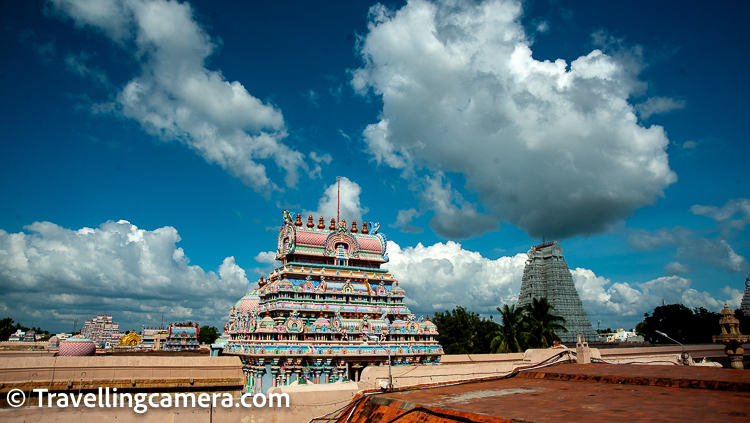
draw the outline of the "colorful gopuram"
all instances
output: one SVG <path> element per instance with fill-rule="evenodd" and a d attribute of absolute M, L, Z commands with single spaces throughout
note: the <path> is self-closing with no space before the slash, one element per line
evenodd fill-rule
<path fill-rule="evenodd" d="M 162 349 L 166 351 L 196 351 L 200 350 L 200 345 L 198 337 L 200 331 L 198 323 L 186 322 L 188 323 L 170 323 L 168 330 L 166 342 L 163 345 Z"/>
<path fill-rule="evenodd" d="M 85 337 L 93 341 L 99 348 L 103 348 L 118 344 L 120 338 L 125 335 L 119 331 L 119 323 L 113 323 L 112 315 L 100 314 L 90 320 L 86 321 L 81 329 L 81 334 Z"/>
<path fill-rule="evenodd" d="M 283 212 L 283 225 L 279 231 L 276 258 L 281 264 L 265 279 L 261 276 L 257 287 L 237 302 L 224 329 L 231 338 L 223 346 L 223 354 L 242 356 L 249 392 L 264 392 L 271 387 L 290 384 L 301 379 L 306 383 L 329 383 L 344 379 L 357 380 L 362 369 L 370 365 L 388 365 L 389 353 L 393 365 L 438 364 L 443 351 L 437 340 L 437 327 L 426 318 L 416 318 L 404 303 L 405 294 L 394 277 L 380 266 L 388 261 L 385 236 L 378 232 L 378 226 L 371 232 L 366 222 L 358 230 L 356 220 L 349 228 L 344 220 L 337 223 L 333 218 L 328 227 L 321 216 L 316 226 L 311 215 L 304 226 L 299 214 L 293 219 L 288 211 Z"/>

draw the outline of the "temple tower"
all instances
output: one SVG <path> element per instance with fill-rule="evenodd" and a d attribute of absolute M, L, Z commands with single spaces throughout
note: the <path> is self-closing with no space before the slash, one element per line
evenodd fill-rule
<path fill-rule="evenodd" d="M 556 333 L 563 342 L 575 342 L 577 335 L 585 335 L 588 341 L 596 341 L 598 337 L 591 324 L 583 307 L 561 248 L 556 242 L 547 242 L 532 247 L 528 252 L 528 259 L 525 266 L 517 307 L 521 308 L 531 303 L 534 298 L 545 297 L 554 308 L 552 312 L 565 318 L 565 326 L 569 332 Z"/>
<path fill-rule="evenodd" d="M 750 277 L 746 277 L 745 284 L 745 288 L 742 300 L 741 301 L 741 309 L 742 313 L 746 316 L 750 316 Z"/>

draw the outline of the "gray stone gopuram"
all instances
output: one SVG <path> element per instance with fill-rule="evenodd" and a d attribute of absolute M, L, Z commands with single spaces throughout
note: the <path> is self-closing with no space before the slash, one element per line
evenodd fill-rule
<path fill-rule="evenodd" d="M 747 276 L 745 282 L 745 288 L 743 296 L 741 302 L 741 307 L 742 313 L 746 316 L 750 316 L 750 276 Z"/>
<path fill-rule="evenodd" d="M 575 342 L 577 335 L 584 335 L 588 341 L 597 341 L 598 337 L 591 324 L 583 307 L 567 264 L 562 253 L 562 247 L 553 241 L 533 246 L 528 252 L 528 258 L 524 271 L 517 307 L 521 308 L 531 303 L 533 298 L 545 297 L 554 308 L 553 313 L 564 317 L 566 321 L 564 325 L 569 331 L 557 334 L 563 342 Z"/>

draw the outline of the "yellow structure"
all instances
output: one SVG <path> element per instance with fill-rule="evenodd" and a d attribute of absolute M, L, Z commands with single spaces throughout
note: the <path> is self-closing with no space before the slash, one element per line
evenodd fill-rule
<path fill-rule="evenodd" d="M 119 345 L 137 346 L 140 341 L 140 335 L 138 335 L 135 331 L 131 331 L 131 332 L 121 338 L 118 344 Z"/>

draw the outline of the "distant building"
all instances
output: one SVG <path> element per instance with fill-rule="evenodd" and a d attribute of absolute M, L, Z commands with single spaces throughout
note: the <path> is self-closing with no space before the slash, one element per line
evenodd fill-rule
<path fill-rule="evenodd" d="M 22 339 L 22 342 L 36 342 L 37 338 L 36 334 L 34 330 L 35 329 L 29 329 L 24 335 Z"/>
<path fill-rule="evenodd" d="M 744 294 L 741 303 L 741 307 L 740 305 L 741 310 L 745 316 L 750 316 L 750 277 L 746 277 Z"/>
<path fill-rule="evenodd" d="M 143 326 L 142 328 L 140 340 L 138 346 L 139 349 L 154 350 L 161 350 L 168 337 L 168 330 L 163 327 Z"/>
<path fill-rule="evenodd" d="M 116 345 L 124 334 L 120 332 L 119 323 L 113 323 L 112 315 L 100 314 L 95 317 L 91 320 L 87 320 L 84 324 L 81 330 L 81 334 L 85 337 L 93 341 L 100 348 L 104 348 L 112 345 Z"/>
<path fill-rule="evenodd" d="M 606 342 L 610 343 L 619 342 L 617 343 L 628 342 L 644 342 L 643 337 L 639 335 L 634 331 L 626 331 L 620 327 L 616 332 L 601 334 L 606 337 Z"/>
<path fill-rule="evenodd" d="M 200 344 L 198 340 L 199 330 L 198 322 L 194 324 L 190 322 L 186 323 L 170 323 L 170 324 L 167 330 L 167 337 L 166 341 L 163 345 L 162 349 L 168 351 L 195 351 L 200 350 Z"/>
<path fill-rule="evenodd" d="M 520 308 L 532 303 L 532 299 L 545 297 L 554 308 L 553 313 L 566 319 L 564 325 L 568 332 L 556 333 L 563 342 L 575 342 L 577 335 L 584 335 L 590 341 L 598 340 L 598 334 L 594 331 L 585 311 L 575 286 L 568 266 L 562 253 L 562 247 L 553 241 L 533 246 L 528 252 L 528 256 L 523 275 L 521 289 L 517 305 Z"/>
<path fill-rule="evenodd" d="M 8 341 L 15 342 L 20 342 L 24 337 L 26 332 L 19 329 L 18 329 L 9 337 Z"/>

